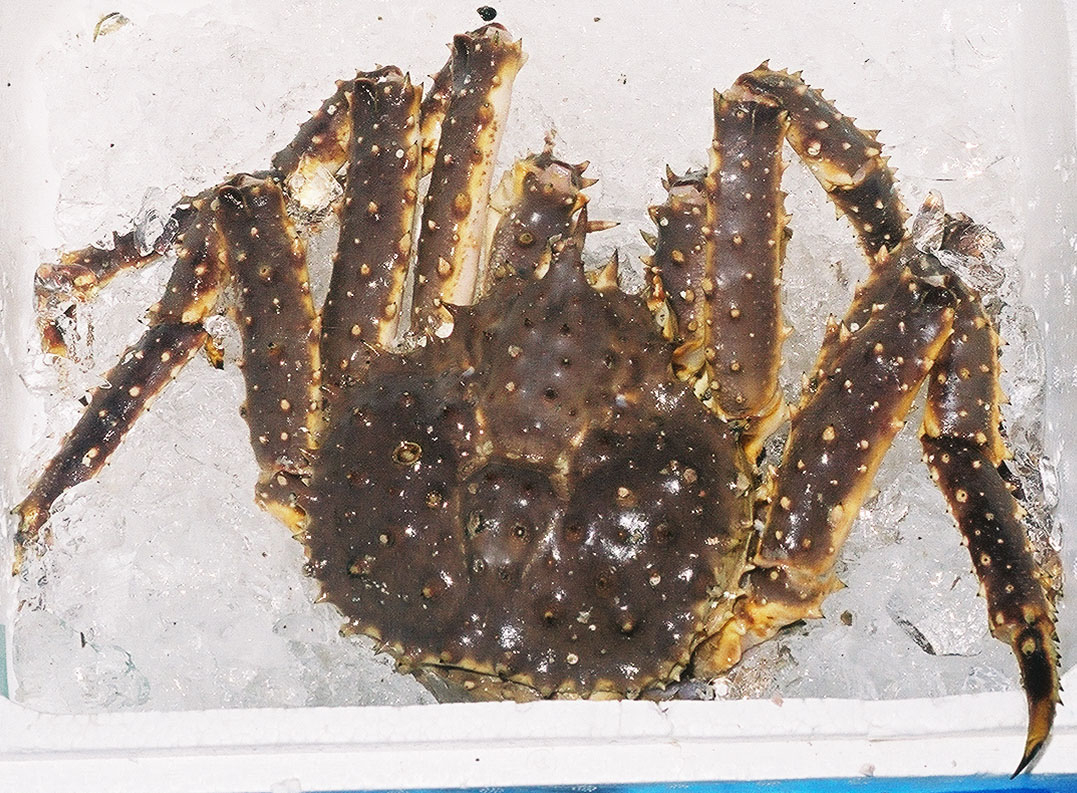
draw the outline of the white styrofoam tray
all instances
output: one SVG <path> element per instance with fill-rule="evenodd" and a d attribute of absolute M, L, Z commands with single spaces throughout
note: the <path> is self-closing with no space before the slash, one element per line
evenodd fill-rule
<path fill-rule="evenodd" d="M 894 701 L 812 700 L 646 703 L 560 703 L 268 709 L 55 715 L 0 699 L 0 790 L 61 790 L 76 780 L 85 788 L 172 790 L 264 790 L 296 779 L 306 789 L 580 783 L 833 776 L 1010 773 L 1024 736 L 1024 697 L 1015 692 Z M 1077 206 L 1068 182 L 1075 164 L 1072 38 L 1075 13 L 1060 2 L 1025 3 L 1002 15 L 992 4 L 938 10 L 929 3 L 894 4 L 886 10 L 834 2 L 770 4 L 766 11 L 731 3 L 719 14 L 704 3 L 621 6 L 613 2 L 498 5 L 499 19 L 524 38 L 532 59 L 523 73 L 559 73 L 551 88 L 537 79 L 519 84 L 515 115 L 539 108 L 538 130 L 555 122 L 572 152 L 602 163 L 604 207 L 642 210 L 655 191 L 618 177 L 621 153 L 652 147 L 683 163 L 680 149 L 707 140 L 708 114 L 686 108 L 675 141 L 663 140 L 661 125 L 638 126 L 654 109 L 666 109 L 686 81 L 696 82 L 705 109 L 709 91 L 765 57 L 808 69 L 821 86 L 841 86 L 843 108 L 888 131 L 910 203 L 933 181 L 914 159 L 930 141 L 918 138 L 915 95 L 930 103 L 923 86 L 944 83 L 954 63 L 914 46 L 920 25 L 944 25 L 956 51 L 1004 41 L 1007 49 L 990 54 L 1013 70 L 1008 86 L 976 82 L 974 67 L 956 75 L 975 123 L 988 124 L 993 102 L 1019 146 L 1018 176 L 1001 196 L 997 181 L 960 173 L 944 187 L 949 204 L 983 218 L 994 202 L 1020 207 L 1010 233 L 1025 275 L 1025 299 L 1035 306 L 1045 336 L 1049 390 L 1046 452 L 1061 474 L 1060 522 L 1075 526 L 1077 502 L 1072 490 L 1076 330 L 1071 322 Z M 178 115 L 167 146 L 189 145 L 199 159 L 188 167 L 216 175 L 263 164 L 274 140 L 257 151 L 229 148 L 228 125 L 264 123 L 262 103 L 287 92 L 289 64 L 353 42 L 360 55 L 324 66 L 326 83 L 374 60 L 406 62 L 400 43 L 427 51 L 453 33 L 479 24 L 471 3 L 365 4 L 344 11 L 319 2 L 287 13 L 275 4 L 178 2 L 165 8 L 143 0 L 104 10 L 85 0 L 65 0 L 43 9 L 24 1 L 0 6 L 0 169 L 5 181 L 0 196 L 0 404 L 4 404 L 0 493 L 9 507 L 26 487 L 24 459 L 40 425 L 39 411 L 19 378 L 32 347 L 31 274 L 49 249 L 86 241 L 59 232 L 56 206 L 63 190 L 55 143 L 87 118 L 62 116 L 44 93 L 50 52 L 89 47 L 82 70 L 96 65 L 89 34 L 102 14 L 116 9 L 147 29 L 165 15 L 200 29 L 199 48 L 177 53 L 185 61 L 208 60 L 204 80 L 161 81 L 161 92 L 196 94 L 224 81 L 248 81 L 257 98 L 222 121 L 211 114 L 230 112 L 207 103 L 204 116 Z M 176 184 L 155 170 L 153 150 L 135 147 L 163 131 L 137 128 L 107 150 L 88 153 L 72 178 L 83 187 L 121 168 L 138 170 L 142 184 Z M 1036 772 L 1077 773 L 1077 717 L 1065 707 Z M 858 80 L 878 72 L 874 58 L 894 84 L 857 92 Z M 201 49 L 232 48 L 227 75 Z M 713 74 L 709 60 L 718 50 L 740 68 Z M 589 109 L 567 125 L 556 109 L 560 103 Z M 996 29 L 969 34 L 966 25 L 979 14 Z M 2 621 L 10 625 L 17 599 L 7 587 Z M 318 88 L 297 106 L 312 109 L 327 91 Z M 1077 631 L 1071 610 L 1061 609 L 1061 630 Z M 293 107 L 281 134 L 288 137 L 300 117 Z M 743 24 L 733 30 L 714 19 L 740 15 Z M 157 41 L 166 64 L 172 40 L 163 36 Z M 622 77 L 625 90 L 614 102 L 611 87 Z M 420 62 L 435 65 L 444 57 L 440 50 Z M 163 168 L 183 167 L 180 151 Z M 1063 681 L 1077 689 L 1072 668 Z"/>

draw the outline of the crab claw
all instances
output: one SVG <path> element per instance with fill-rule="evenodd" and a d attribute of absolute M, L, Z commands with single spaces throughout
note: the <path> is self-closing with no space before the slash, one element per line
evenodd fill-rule
<path fill-rule="evenodd" d="M 1022 758 L 1011 778 L 1015 777 L 1031 763 L 1043 746 L 1050 732 L 1059 698 L 1058 667 L 1058 656 L 1053 635 L 1053 628 L 1036 623 L 1015 634 L 1011 640 L 1011 645 L 1017 658 L 1028 703 L 1029 714 L 1026 743 Z"/>

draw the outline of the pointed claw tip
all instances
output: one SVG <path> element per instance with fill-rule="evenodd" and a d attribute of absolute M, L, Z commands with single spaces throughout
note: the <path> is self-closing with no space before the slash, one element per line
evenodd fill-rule
<path fill-rule="evenodd" d="M 1038 755 L 1045 742 L 1045 738 L 1034 739 L 1030 736 L 1021 760 L 1010 778 L 1014 779 L 1032 763 Z"/>

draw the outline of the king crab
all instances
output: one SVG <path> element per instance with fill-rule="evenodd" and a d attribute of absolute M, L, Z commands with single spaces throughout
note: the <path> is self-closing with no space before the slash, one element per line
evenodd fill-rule
<path fill-rule="evenodd" d="M 975 294 L 933 256 L 915 249 L 904 227 L 907 217 L 877 143 L 796 76 L 760 66 L 715 98 L 716 132 L 707 171 L 666 177 L 667 201 L 654 209 L 644 300 L 619 291 L 616 258 L 595 274 L 584 273 L 581 256 L 585 235 L 605 225 L 587 220 L 584 167 L 555 160 L 551 147 L 518 162 L 491 196 L 494 162 L 522 52 L 500 25 L 456 37 L 452 56 L 426 95 L 395 67 L 379 69 L 343 83 L 264 173 L 239 175 L 180 204 L 148 255 L 126 234 L 110 252 L 85 248 L 39 270 L 37 286 L 46 349 L 63 353 L 63 333 L 51 311 L 61 298 L 88 299 L 116 273 L 175 247 L 177 263 L 144 337 L 123 356 L 19 508 L 18 556 L 47 542 L 49 509 L 64 490 L 95 475 L 149 402 L 201 348 L 221 360 L 203 322 L 224 306 L 240 328 L 252 447 L 262 472 L 255 496 L 306 544 L 311 572 L 354 630 L 375 637 L 407 668 L 444 679 L 477 697 L 650 696 L 684 674 L 714 675 L 736 664 L 744 649 L 809 616 L 838 584 L 833 567 L 878 465 L 925 378 L 930 381 L 921 438 L 930 470 L 949 502 L 984 587 L 994 635 L 1013 646 L 1030 704 L 1024 768 L 1047 737 L 1059 693 L 1053 614 L 1020 521 L 1021 509 L 998 470 L 1008 453 L 1000 433 L 997 337 Z M 780 277 L 786 225 L 779 182 L 787 140 L 854 228 L 872 269 L 843 322 L 832 322 L 799 404 L 789 409 L 777 384 L 781 350 Z M 322 185 L 344 169 L 341 234 L 328 296 L 320 312 L 311 302 L 304 253 L 288 211 L 317 208 Z M 772 478 L 756 468 L 763 442 L 793 413 L 781 470 Z M 957 250 L 973 243 L 933 199 L 924 208 L 944 223 L 942 245 Z"/>

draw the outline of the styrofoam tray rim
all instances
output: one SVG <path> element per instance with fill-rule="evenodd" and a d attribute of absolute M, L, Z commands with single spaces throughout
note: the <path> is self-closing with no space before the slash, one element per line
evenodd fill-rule
<path fill-rule="evenodd" d="M 698 754 L 771 752 L 781 757 L 809 748 L 824 755 L 834 754 L 835 766 L 808 764 L 854 774 L 883 767 L 892 775 L 1010 773 L 1024 740 L 1024 695 L 1013 691 L 933 698 L 870 701 L 827 699 L 750 700 L 703 702 L 558 701 L 521 704 L 505 702 L 404 706 L 289 708 L 87 714 L 49 714 L 36 712 L 9 700 L 0 700 L 0 719 L 5 726 L 0 744 L 0 763 L 43 758 L 72 760 L 227 755 L 237 758 L 272 755 L 295 757 L 311 751 L 341 757 L 360 755 L 380 758 L 363 764 L 372 769 L 398 753 L 511 756 L 541 748 L 545 753 L 575 755 L 585 751 L 648 747 L 649 752 L 675 749 L 678 756 L 689 758 Z M 1077 772 L 1077 712 L 1062 707 L 1054 733 L 1039 766 L 1045 772 Z M 613 763 L 596 778 L 577 763 L 575 782 L 619 781 L 620 775 Z M 678 779 L 708 778 L 705 768 L 688 761 Z M 737 765 L 736 778 L 756 778 L 750 765 Z M 430 764 L 424 762 L 407 784 L 420 784 Z M 550 769 L 551 779 L 561 778 L 567 768 Z M 1077 672 L 1071 671 L 1063 680 L 1077 685 Z M 495 773 L 488 783 L 509 784 Z M 670 778 L 657 769 L 655 779 Z M 796 763 L 785 770 L 796 776 Z M 773 776 L 773 766 L 760 768 Z"/>

